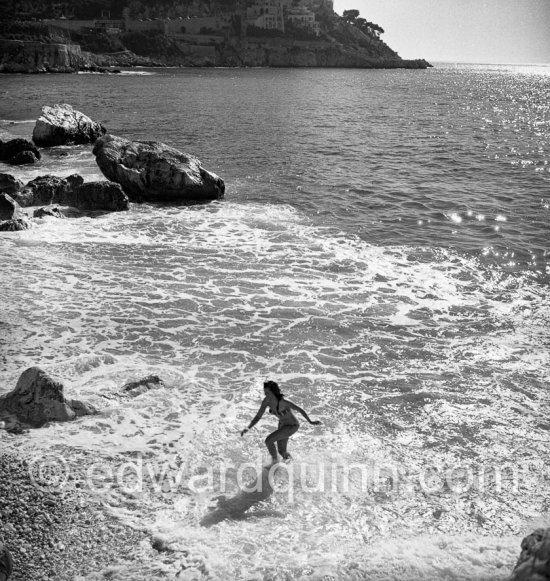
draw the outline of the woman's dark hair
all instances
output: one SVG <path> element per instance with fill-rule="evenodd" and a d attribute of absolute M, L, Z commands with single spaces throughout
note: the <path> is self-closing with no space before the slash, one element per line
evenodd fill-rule
<path fill-rule="evenodd" d="M 264 388 L 266 388 L 270 390 L 277 399 L 277 400 L 281 400 L 284 396 L 284 395 L 281 391 L 278 384 L 275 382 L 270 380 L 265 382 L 264 383 Z"/>

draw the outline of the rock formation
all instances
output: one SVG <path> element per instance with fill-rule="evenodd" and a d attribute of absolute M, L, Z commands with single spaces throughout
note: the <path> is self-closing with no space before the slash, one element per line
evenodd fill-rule
<path fill-rule="evenodd" d="M 17 192 L 23 188 L 23 183 L 10 174 L 0 173 L 0 192 L 11 194 Z"/>
<path fill-rule="evenodd" d="M 0 193 L 0 220 L 10 220 L 21 217 L 21 210 L 19 204 L 8 194 L 4 193 Z"/>
<path fill-rule="evenodd" d="M 65 192 L 64 195 L 54 198 L 54 202 L 62 205 L 74 207 L 81 211 L 123 211 L 129 209 L 129 199 L 118 183 L 103 181 L 85 182 L 77 188 Z"/>
<path fill-rule="evenodd" d="M 536 530 L 522 540 L 521 547 L 522 550 L 515 568 L 512 575 L 507 581 L 550 581 L 550 529 L 541 529 Z"/>
<path fill-rule="evenodd" d="M 17 231 L 29 229 L 30 225 L 16 200 L 15 200 L 8 194 L 4 193 L 0 193 L 0 231 Z"/>
<path fill-rule="evenodd" d="M 156 375 L 150 375 L 138 380 L 126 383 L 121 389 L 122 392 L 135 397 L 144 393 L 156 387 L 163 387 L 164 383 L 160 377 Z"/>
<path fill-rule="evenodd" d="M 83 185 L 83 179 L 79 174 L 74 174 L 65 178 L 49 175 L 41 176 L 29 181 L 23 189 L 13 194 L 13 196 L 22 207 L 41 205 L 48 205 L 54 203 L 58 203 L 59 200 L 71 195 L 72 191 Z"/>
<path fill-rule="evenodd" d="M 16 218 L 18 219 L 13 219 L 0 222 L 0 231 L 11 231 L 9 232 L 25 230 L 30 228 L 30 224 L 26 219 L 22 218 Z"/>
<path fill-rule="evenodd" d="M 15 415 L 19 421 L 34 427 L 40 427 L 49 421 L 67 421 L 72 420 L 79 416 L 98 413 L 94 407 L 79 401 L 66 399 L 64 395 L 64 387 L 60 382 L 55 380 L 39 367 L 31 367 L 22 373 L 14 390 L 6 395 L 0 397 L 0 413 L 6 413 Z"/>
<path fill-rule="evenodd" d="M 0 44 L 0 72 L 13 73 L 64 72 L 74 72 L 82 67 L 90 64 L 90 57 L 82 51 L 79 45 L 50 42 L 45 42 L 18 40 L 11 40 L 1 39 Z"/>
<path fill-rule="evenodd" d="M 14 165 L 27 165 L 37 163 L 38 159 L 32 151 L 24 151 L 17 154 L 8 161 L 9 164 Z"/>
<path fill-rule="evenodd" d="M 38 218 L 51 217 L 61 219 L 65 218 L 64 214 L 60 210 L 57 206 L 53 206 L 49 206 L 41 207 L 34 211 L 33 217 Z"/>
<path fill-rule="evenodd" d="M 65 104 L 61 105 L 57 104 L 53 107 L 46 106 L 42 108 L 42 114 L 37 121 L 33 131 L 33 140 L 36 145 L 43 146 L 53 146 L 69 144 L 79 144 L 94 143 L 98 137 L 106 133 L 106 130 L 102 124 L 91 120 L 90 118 L 80 112 L 73 109 L 71 105 Z"/>
<path fill-rule="evenodd" d="M 95 211 L 123 211 L 129 209 L 129 200 L 119 184 L 103 181 L 90 182 L 84 183 L 83 179 L 79 174 L 74 174 L 65 178 L 50 175 L 42 176 L 28 182 L 26 186 L 12 194 L 13 199 L 23 207 L 36 206 L 47 206 L 53 204 L 72 207 L 84 212 Z"/>
<path fill-rule="evenodd" d="M 13 165 L 21 165 L 29 163 L 34 163 L 42 156 L 33 143 L 25 139 L 20 138 L 16 138 L 5 142 L 0 140 L 0 160 L 5 161 Z"/>
<path fill-rule="evenodd" d="M 119 183 L 131 201 L 159 201 L 201 202 L 222 198 L 225 190 L 225 185 L 222 179 L 202 167 L 200 161 L 195 157 L 159 142 L 151 141 L 132 141 L 108 134 L 97 140 L 93 150 L 98 165 L 103 174 L 110 180 Z"/>

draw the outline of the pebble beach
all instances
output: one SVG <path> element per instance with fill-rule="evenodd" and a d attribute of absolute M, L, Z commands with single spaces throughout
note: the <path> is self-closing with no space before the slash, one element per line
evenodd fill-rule
<path fill-rule="evenodd" d="M 118 564 L 146 560 L 148 550 L 153 551 L 145 533 L 123 526 L 107 514 L 97 502 L 92 500 L 82 491 L 70 484 L 60 490 L 41 486 L 34 480 L 29 462 L 20 453 L 1 451 L 0 456 L 0 536 L 12 554 L 14 562 L 13 581 L 36 581 L 54 579 L 58 581 L 78 580 L 81 574 L 96 570 L 101 579 L 111 566 L 115 570 Z M 0 436 L 4 448 L 7 435 Z"/>

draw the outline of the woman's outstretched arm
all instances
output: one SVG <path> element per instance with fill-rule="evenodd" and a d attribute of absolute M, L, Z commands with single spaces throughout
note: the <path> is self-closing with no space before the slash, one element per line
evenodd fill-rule
<path fill-rule="evenodd" d="M 245 436 L 243 435 L 248 431 L 260 420 L 264 413 L 267 407 L 267 401 L 268 400 L 264 399 L 257 413 L 250 423 L 249 426 L 241 431 L 241 436 Z"/>
<path fill-rule="evenodd" d="M 307 413 L 302 408 L 291 402 L 287 400 L 286 400 L 290 407 L 300 413 L 309 423 L 313 425 L 317 425 L 321 424 L 321 421 L 319 420 L 312 421 L 309 417 Z"/>

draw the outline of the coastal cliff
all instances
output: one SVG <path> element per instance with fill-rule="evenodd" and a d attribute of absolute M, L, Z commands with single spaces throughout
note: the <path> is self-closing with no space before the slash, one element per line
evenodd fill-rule
<path fill-rule="evenodd" d="M 342 17 L 333 12 L 331 1 L 317 6 L 316 0 L 300 0 L 300 7 L 270 8 L 277 17 L 278 28 L 263 20 L 265 16 L 260 0 L 249 0 L 248 5 L 230 12 L 216 13 L 220 9 L 205 3 L 197 16 L 173 18 L 101 20 L 97 18 L 88 20 L 54 19 L 9 22 L 0 38 L 0 72 L 70 72 L 105 67 L 160 66 L 285 67 L 419 68 L 431 66 L 424 59 L 404 60 L 381 39 L 382 27 L 358 17 L 358 10 L 346 11 Z M 294 19 L 309 18 L 306 23 Z"/>
<path fill-rule="evenodd" d="M 423 59 L 405 60 L 393 55 L 389 58 L 372 54 L 360 47 L 346 46 L 324 42 L 286 41 L 267 39 L 255 39 L 229 42 L 212 45 L 181 45 L 174 50 L 155 50 L 145 54 L 137 54 L 127 49 L 109 53 L 94 53 L 82 50 L 81 45 L 13 40 L 0 40 L 0 73 L 32 73 L 53 72 L 66 73 L 90 70 L 99 67 L 172 66 L 271 67 L 331 67 L 354 68 L 426 68 L 430 65 Z"/>
<path fill-rule="evenodd" d="M 289 38 L 269 38 L 255 37 L 215 39 L 210 43 L 200 44 L 186 39 L 175 41 L 164 36 L 145 38 L 145 35 L 121 36 L 126 50 L 117 52 L 93 54 L 94 62 L 99 65 L 119 67 L 141 65 L 148 66 L 207 66 L 230 67 L 329 67 L 352 68 L 426 68 L 432 65 L 422 59 L 412 60 L 402 59 L 386 45 L 377 51 L 364 46 L 319 40 L 301 40 Z"/>
<path fill-rule="evenodd" d="M 238 43 L 221 45 L 216 52 L 216 66 L 254 66 L 277 67 L 330 67 L 353 68 L 425 68 L 430 65 L 425 61 L 419 60 L 415 61 L 403 60 L 396 56 L 392 58 L 382 58 L 371 54 L 359 47 L 346 47 L 341 45 L 324 42 L 304 42 L 296 41 L 288 43 L 264 42 L 260 41 L 252 42 L 248 41 Z"/>
<path fill-rule="evenodd" d="M 92 61 L 89 54 L 82 51 L 80 45 L 76 44 L 52 43 L 34 41 L 14 40 L 0 40 L 0 72 L 21 73 L 54 72 L 73 72 L 91 65 Z"/>

